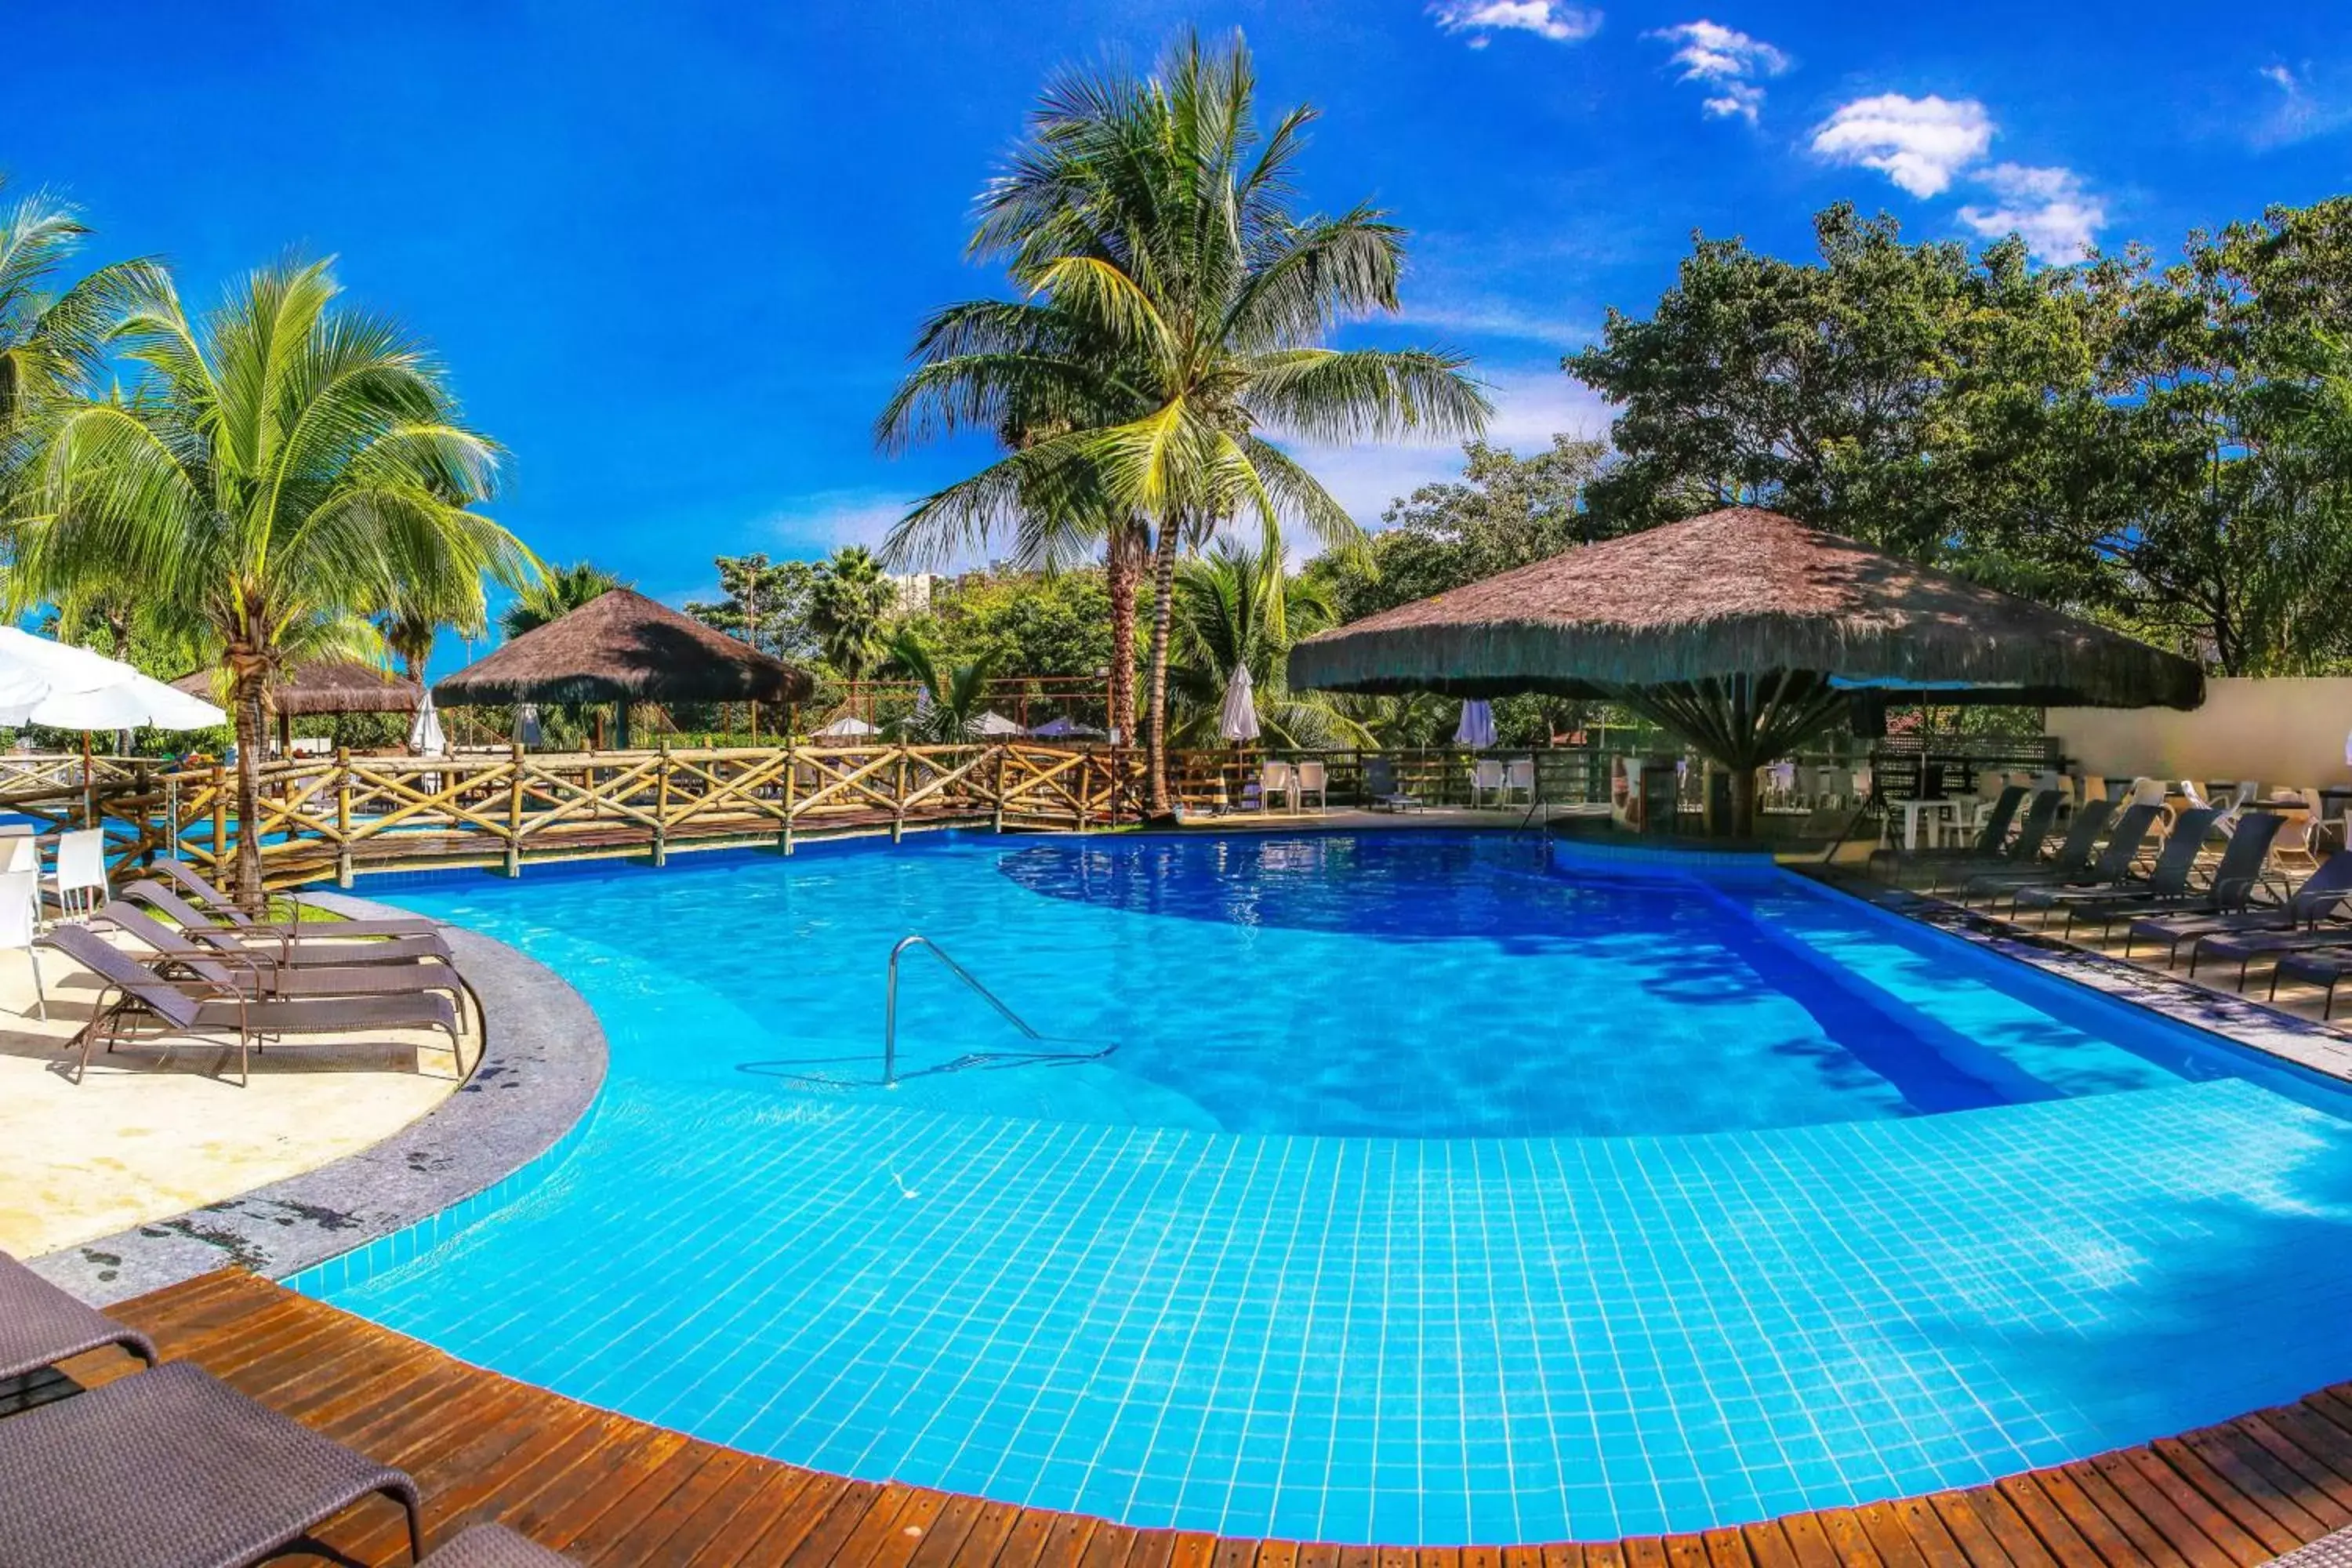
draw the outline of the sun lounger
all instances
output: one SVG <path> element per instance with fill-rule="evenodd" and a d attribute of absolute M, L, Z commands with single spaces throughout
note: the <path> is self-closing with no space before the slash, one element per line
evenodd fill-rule
<path fill-rule="evenodd" d="M 2129 929 L 2124 954 L 2129 957 L 2136 943 L 2143 940 L 2166 942 L 2168 969 L 2177 961 L 2180 942 L 2190 942 L 2190 973 L 2194 973 L 2202 942 L 2208 938 L 2287 937 L 2312 926 L 2352 897 L 2352 853 L 2340 853 L 2325 861 L 2284 903 L 2225 913 L 2158 916 L 2135 921 Z M 2346 935 L 2352 938 L 2352 927 L 2346 927 Z"/>
<path fill-rule="evenodd" d="M 2284 954 L 2273 968 L 2269 994 L 2274 1001 L 2281 980 L 2291 980 L 2324 987 L 2323 1021 L 2330 1021 L 2337 986 L 2347 975 L 2352 975 L 2352 952 L 2339 948 Z"/>
<path fill-rule="evenodd" d="M 155 1347 L 147 1335 L 113 1321 L 47 1280 L 6 1253 L 0 1250 L 0 1379 L 17 1377 L 92 1350 L 116 1344 L 152 1366 L 157 1361 Z"/>
<path fill-rule="evenodd" d="M 2194 865 L 2220 808 L 2207 807 L 2184 813 L 2147 882 L 2137 891 L 2068 904 L 2065 934 L 2070 934 L 2077 922 L 2098 924 L 2102 931 L 2119 921 L 2171 910 L 2177 912 L 2217 913 L 2245 910 L 2259 888 L 2270 844 L 2281 822 L 2273 815 L 2260 814 L 2242 822 L 2230 838 L 2209 884 L 2200 889 L 2193 885 Z"/>
<path fill-rule="evenodd" d="M 446 963 L 453 958 L 446 938 L 435 931 L 375 936 L 355 928 L 360 922 L 310 921 L 307 935 L 291 929 L 255 926 L 226 927 L 210 924 L 200 912 L 159 882 L 141 881 L 122 889 L 121 900 L 154 910 L 174 922 L 186 938 L 211 945 L 226 953 L 275 953 L 279 962 L 297 964 L 324 963 L 338 964 L 408 963 L 429 958 Z M 330 941 L 342 936 L 356 939 L 345 942 Z"/>
<path fill-rule="evenodd" d="M 241 1085 L 249 1083 L 249 1055 L 257 1044 L 282 1035 L 357 1035 L 400 1029 L 438 1029 L 449 1036 L 453 1055 L 460 1049 L 457 1013 L 447 996 L 418 990 L 386 995 L 294 999 L 257 999 L 236 988 L 200 981 L 168 982 L 84 927 L 60 925 L 43 937 L 42 942 L 99 974 L 114 995 L 95 1013 L 79 1037 L 82 1053 L 74 1081 L 80 1082 L 99 1037 L 106 1036 L 110 1053 L 124 1037 L 124 1026 L 143 1019 L 154 1021 L 169 1035 L 213 1035 L 235 1037 L 238 1047 Z"/>
<path fill-rule="evenodd" d="M 271 950 L 226 951 L 216 945 L 194 942 L 138 909 L 126 898 L 92 917 L 93 923 L 118 930 L 138 941 L 172 970 L 220 987 L 234 987 L 251 996 L 279 998 L 402 994 L 418 991 L 439 991 L 458 1002 L 461 984 L 453 966 L 442 963 L 290 963 L 280 961 Z M 326 958 L 333 950 L 332 944 L 310 944 L 309 959 Z M 364 950 L 356 944 L 341 950 L 347 953 Z"/>
<path fill-rule="evenodd" d="M 430 1552 L 419 1568 L 573 1568 L 573 1560 L 551 1551 L 497 1524 L 480 1524 L 471 1528 Z"/>
<path fill-rule="evenodd" d="M 2015 837 L 2003 844 L 1993 831 L 1998 823 L 1989 823 L 1979 840 L 1991 847 L 1938 865 L 1932 886 L 1949 886 L 1983 871 L 2034 864 L 2056 818 L 2063 797 L 2056 789 L 2033 792 L 2024 808 Z"/>
<path fill-rule="evenodd" d="M 412 1560 L 424 1552 L 419 1498 L 414 1480 L 257 1404 L 192 1365 L 177 1362 L 0 1421 L 0 1561 L 14 1568 L 82 1568 L 136 1564 L 140 1568 L 238 1568 L 273 1556 L 346 1509 L 375 1494 L 395 1501 L 405 1513 Z"/>
<path fill-rule="evenodd" d="M 1423 809 L 1423 802 L 1398 787 L 1392 763 L 1384 756 L 1371 756 L 1365 760 L 1365 791 L 1370 804 L 1377 809 L 1399 812 Z"/>
<path fill-rule="evenodd" d="M 1958 892 L 1963 904 L 1979 896 L 1990 896 L 1992 902 L 2010 888 L 2052 880 L 2075 880 L 2089 873 L 2098 839 L 2114 810 L 2112 803 L 2102 800 L 2087 802 L 2078 808 L 2057 851 L 2046 864 L 2011 866 L 1977 873 L 1962 882 Z"/>
<path fill-rule="evenodd" d="M 2119 814 L 2098 856 L 2079 878 L 2053 879 L 2032 884 L 2013 884 L 2010 889 L 2012 910 L 2056 908 L 2069 902 L 2091 899 L 2124 890 L 2161 810 L 2154 805 L 2131 805 Z"/>
<path fill-rule="evenodd" d="M 244 914 L 234 899 L 177 858 L 159 858 L 149 869 L 176 883 L 186 900 L 203 911 L 208 922 L 268 931 L 295 931 L 305 924 L 317 931 L 331 926 L 335 934 L 347 937 L 415 935 L 438 932 L 438 924 L 423 917 L 402 917 L 343 921 L 303 921 L 299 917 L 291 922 L 255 921 Z"/>

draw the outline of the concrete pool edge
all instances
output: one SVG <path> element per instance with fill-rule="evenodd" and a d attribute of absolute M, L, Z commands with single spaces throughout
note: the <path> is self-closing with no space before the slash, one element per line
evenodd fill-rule
<path fill-rule="evenodd" d="M 348 1257 L 415 1247 L 424 1236 L 463 1225 L 518 1195 L 551 1170 L 587 1127 L 606 1076 L 608 1051 L 604 1027 L 580 994 L 553 971 L 503 943 L 459 926 L 444 927 L 461 974 L 479 1006 L 484 1037 L 481 1055 L 467 1080 L 436 1107 L 385 1140 L 355 1153 L 227 1199 L 31 1259 L 37 1272 L 100 1307 L 232 1265 L 281 1279 Z M 407 912 L 341 894 L 308 894 L 322 909 L 355 918 L 399 917 Z"/>

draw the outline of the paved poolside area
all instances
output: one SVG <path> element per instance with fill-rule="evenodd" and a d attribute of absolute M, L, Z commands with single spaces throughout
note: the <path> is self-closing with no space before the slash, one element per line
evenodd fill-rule
<path fill-rule="evenodd" d="M 33 979 L 23 952 L 0 952 L 0 1248 L 27 1258 L 217 1202 L 373 1145 L 439 1104 L 463 1079 L 444 1037 L 422 1032 L 388 1033 L 361 1047 L 287 1041 L 255 1057 L 250 1088 L 236 1085 L 235 1047 L 184 1041 L 99 1055 L 82 1083 L 74 1083 L 68 1044 L 100 996 L 98 980 L 53 952 L 42 953 L 48 1017 L 36 1016 Z M 468 1017 L 465 1058 L 469 1068 L 479 1049 L 480 1023 Z"/>

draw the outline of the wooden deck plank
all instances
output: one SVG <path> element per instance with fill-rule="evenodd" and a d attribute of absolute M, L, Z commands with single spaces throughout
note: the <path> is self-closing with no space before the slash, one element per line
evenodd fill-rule
<path fill-rule="evenodd" d="M 587 1564 L 784 1563 L 790 1568 L 2246 1568 L 2352 1521 L 2352 1384 L 2172 1439 L 1974 1489 L 1676 1536 L 1501 1548 L 1384 1548 L 1271 1542 L 1130 1527 L 1003 1502 L 823 1475 L 672 1433 L 461 1363 L 436 1350 L 252 1277 L 223 1270 L 123 1304 L 117 1315 L 154 1335 L 167 1358 L 204 1365 L 246 1393 L 416 1477 L 436 1539 L 477 1520 L 497 1520 Z M 396 1510 L 362 1505 L 320 1532 L 325 1544 L 366 1561 L 397 1557 L 402 1526 Z M 77 1381 L 104 1382 L 135 1368 L 129 1357 L 96 1352 L 64 1369 Z"/>

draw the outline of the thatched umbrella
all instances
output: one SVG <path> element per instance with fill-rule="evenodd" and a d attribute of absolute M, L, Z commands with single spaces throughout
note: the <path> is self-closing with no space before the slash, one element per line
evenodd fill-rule
<path fill-rule="evenodd" d="M 396 677 L 373 665 L 354 660 L 329 659 L 301 665 L 281 673 L 270 689 L 270 703 L 277 715 L 280 754 L 290 752 L 290 718 L 368 712 L 414 713 L 422 697 L 420 683 Z M 210 700 L 226 687 L 215 671 L 200 670 L 172 682 L 180 690 Z"/>
<path fill-rule="evenodd" d="M 1881 733 L 1885 704 L 1906 702 L 2193 708 L 2203 700 L 2203 678 L 2197 665 L 2082 619 L 1885 554 L 1761 509 L 1734 508 L 1580 549 L 1315 636 L 1292 649 L 1289 678 L 1294 687 L 1381 693 L 1428 690 L 1475 698 L 1528 690 L 1612 701 L 1653 719 L 1731 773 L 1733 833 L 1751 831 L 1756 769 L 1848 713 L 1864 734 Z"/>
<path fill-rule="evenodd" d="M 574 611 L 515 637 L 480 660 L 434 685 L 435 699 L 444 706 L 531 703 L 614 703 L 618 713 L 618 744 L 628 745 L 628 707 L 635 701 L 800 701 L 811 694 L 814 684 L 810 675 L 628 588 L 614 588 Z"/>

